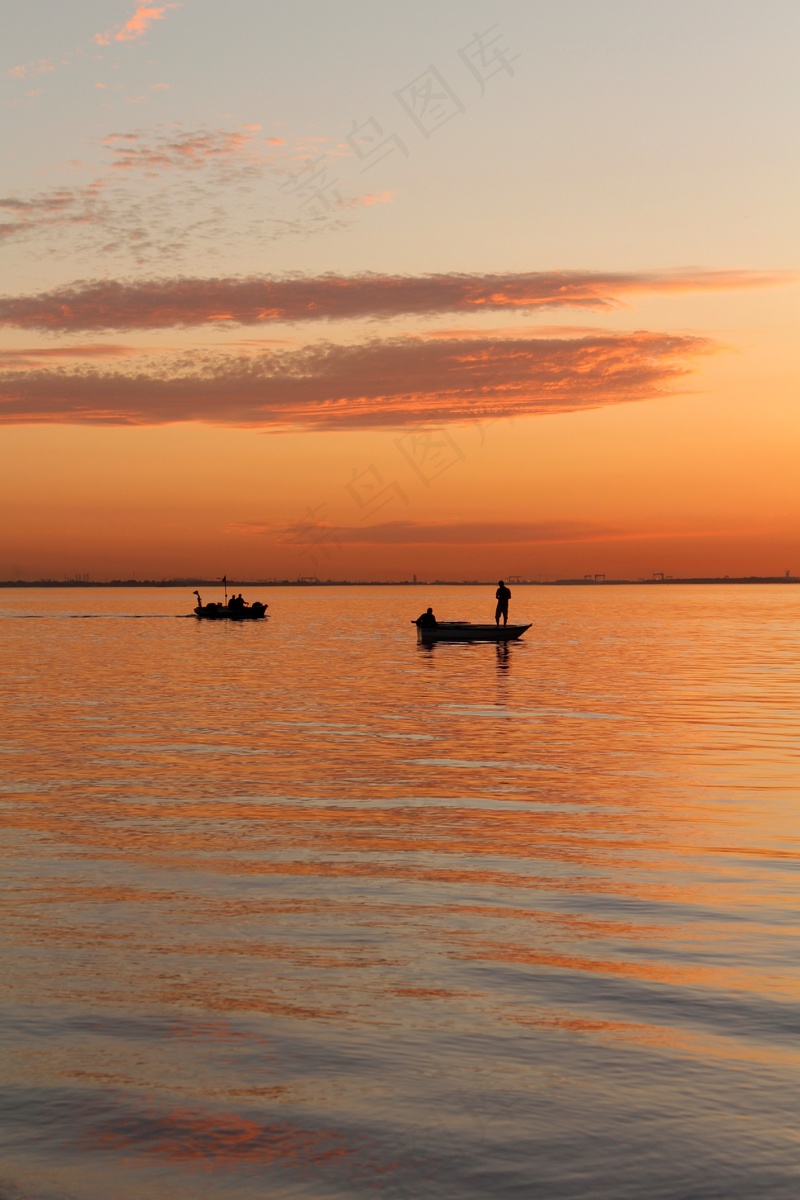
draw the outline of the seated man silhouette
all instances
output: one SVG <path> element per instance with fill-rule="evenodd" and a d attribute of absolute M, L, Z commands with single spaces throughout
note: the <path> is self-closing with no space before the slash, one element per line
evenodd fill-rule
<path fill-rule="evenodd" d="M 421 628 L 432 628 L 437 626 L 437 621 L 431 607 L 430 607 L 416 619 L 415 624 Z"/>

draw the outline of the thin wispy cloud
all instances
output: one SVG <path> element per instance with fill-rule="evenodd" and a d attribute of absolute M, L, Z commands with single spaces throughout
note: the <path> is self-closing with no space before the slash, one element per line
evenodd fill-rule
<path fill-rule="evenodd" d="M 202 255 L 204 259 L 222 262 L 230 253 L 253 252 L 285 237 L 320 233 L 347 227 L 362 204 L 389 202 L 389 192 L 343 197 L 328 209 L 303 205 L 291 191 L 292 152 L 279 162 L 257 123 L 229 127 L 188 129 L 179 124 L 109 134 L 100 144 L 105 161 L 95 165 L 92 182 L 66 185 L 41 192 L 0 197 L 0 243 L 25 242 L 31 253 L 50 259 L 74 258 L 103 267 L 111 257 L 139 271 L 168 263 L 171 271 L 179 270 L 184 261 Z M 73 169 L 86 170 L 88 163 L 70 164 Z M 70 238 L 63 238 L 63 227 L 70 227 Z"/>
<path fill-rule="evenodd" d="M 394 197 L 394 193 L 390 191 L 383 191 L 379 193 L 368 193 L 358 198 L 355 202 L 365 206 L 370 206 L 380 204 L 390 203 Z"/>
<path fill-rule="evenodd" d="M 311 538 L 317 538 L 323 533 L 326 545 L 476 545 L 554 543 L 593 540 L 614 535 L 617 531 L 594 524 L 574 521 L 546 522 L 430 521 L 400 520 L 369 525 L 346 526 L 326 522 L 300 523 L 293 525 L 271 521 L 234 523 L 227 528 L 232 532 L 262 536 L 276 542 L 304 544 Z"/>
<path fill-rule="evenodd" d="M 627 273 L 598 273 L 575 271 L 554 271 L 490 275 L 444 274 L 413 277 L 378 274 L 232 278 L 179 278 L 128 283 L 110 280 L 78 284 L 30 296 L 0 298 L 0 323 L 22 328 L 71 331 L 97 329 L 146 329 L 223 323 L 245 325 L 410 315 L 433 316 L 442 313 L 478 313 L 490 311 L 513 311 L 525 313 L 557 308 L 604 310 L 618 308 L 629 294 L 733 289 L 774 285 L 787 277 L 778 272 L 714 271 Z"/>
<path fill-rule="evenodd" d="M 94 34 L 92 40 L 96 46 L 106 47 L 116 43 L 122 43 L 136 41 L 143 37 L 153 23 L 164 19 L 169 11 L 183 7 L 182 3 L 174 2 L 159 6 L 139 5 L 128 20 L 122 24 L 102 32 Z M 80 47 L 62 55 L 58 62 L 52 58 L 42 58 L 14 66 L 6 71 L 6 77 L 13 80 L 24 80 L 34 76 L 55 71 L 58 66 L 69 66 L 76 60 L 86 56 L 86 51 Z"/>
<path fill-rule="evenodd" d="M 582 521 L 522 522 L 497 522 L 473 520 L 449 521 L 400 520 L 369 525 L 340 525 L 324 522 L 299 522 L 294 525 L 271 521 L 235 523 L 227 527 L 230 532 L 263 537 L 276 543 L 305 545 L 310 541 L 318 542 L 323 539 L 326 546 L 360 545 L 364 546 L 433 545 L 452 546 L 533 545 L 602 542 L 718 536 L 719 531 L 675 530 L 632 530 Z"/>
<path fill-rule="evenodd" d="M 0 369 L 18 368 L 36 364 L 42 361 L 112 359 L 137 357 L 142 355 L 142 348 L 125 345 L 106 343 L 92 343 L 88 344 L 47 347 L 23 347 L 11 349 L 0 349 Z"/>
<path fill-rule="evenodd" d="M 111 166 L 113 170 L 142 170 L 149 174 L 156 174 L 173 168 L 194 171 L 201 170 L 211 164 L 224 163 L 226 169 L 238 162 L 256 162 L 259 157 L 252 149 L 255 135 L 262 129 L 260 125 L 250 124 L 235 129 L 187 130 L 179 128 L 153 130 L 147 133 L 135 132 L 109 134 L 103 141 L 113 156 Z"/>
<path fill-rule="evenodd" d="M 22 238 L 34 232 L 39 233 L 55 228 L 80 224 L 86 225 L 96 223 L 101 217 L 102 211 L 98 204 L 102 188 L 100 181 L 76 188 L 55 188 L 31 197 L 0 197 L 0 243 Z"/>
<path fill-rule="evenodd" d="M 98 45 L 107 46 L 113 41 L 120 42 L 125 42 L 137 40 L 142 37 L 153 23 L 164 19 L 169 10 L 181 7 L 179 3 L 170 3 L 160 7 L 141 5 L 137 8 L 131 18 L 122 25 L 110 30 L 94 35 L 94 40 Z"/>
<path fill-rule="evenodd" d="M 321 344 L 297 350 L 273 350 L 260 354 L 194 353 L 136 363 L 128 371 L 93 368 L 7 371 L 0 376 L 0 423 L 50 422 L 145 425 L 193 421 L 232 426 L 324 430 L 406 426 L 411 424 L 571 412 L 640 400 L 664 394 L 689 372 L 692 361 L 713 347 L 706 339 L 646 332 L 565 339 L 464 339 L 453 341 L 399 338 L 352 346 Z"/>
<path fill-rule="evenodd" d="M 40 59 L 25 64 L 21 64 L 7 70 L 6 77 L 10 79 L 26 79 L 33 76 L 37 76 L 55 71 L 56 67 L 56 62 L 52 59 Z"/>

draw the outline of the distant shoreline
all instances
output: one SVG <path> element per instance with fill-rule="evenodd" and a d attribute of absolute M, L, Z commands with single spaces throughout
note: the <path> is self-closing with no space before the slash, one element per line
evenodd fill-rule
<path fill-rule="evenodd" d="M 547 580 L 530 580 L 512 577 L 506 581 L 513 586 L 550 587 L 557 586 L 576 586 L 597 587 L 620 586 L 721 585 L 752 584 L 800 584 L 800 576 L 776 576 L 716 577 L 677 577 L 642 579 L 604 579 L 586 578 Z M 177 580 L 114 580 L 108 581 L 64 580 L 28 580 L 0 581 L 0 588 L 96 589 L 101 588 L 170 588 L 174 589 L 209 588 L 219 589 L 222 585 L 222 580 L 181 579 Z M 496 580 L 364 581 L 336 580 L 290 580 L 260 579 L 260 580 L 230 580 L 230 588 L 325 587 L 384 587 L 399 586 L 416 587 L 449 586 L 491 587 L 496 585 Z"/>

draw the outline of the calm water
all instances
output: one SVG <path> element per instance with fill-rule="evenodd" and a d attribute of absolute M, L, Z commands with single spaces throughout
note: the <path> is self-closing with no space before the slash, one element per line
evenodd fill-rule
<path fill-rule="evenodd" d="M 0 591 L 0 659 L 5 712 L 0 795 L 3 839 L 1 1200 L 432 1198 L 454 1200 L 749 1200 L 800 1195 L 800 1026 L 797 918 L 800 842 L 800 587 L 514 588 L 511 616 L 535 621 L 520 644 L 418 647 L 409 620 L 431 602 L 440 617 L 484 619 L 493 609 L 491 588 L 274 589 L 267 624 L 227 626 L 173 619 L 191 608 L 189 590 Z"/>

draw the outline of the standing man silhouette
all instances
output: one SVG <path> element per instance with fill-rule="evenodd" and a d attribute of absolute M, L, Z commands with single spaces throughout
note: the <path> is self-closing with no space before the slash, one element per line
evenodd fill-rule
<path fill-rule="evenodd" d="M 505 585 L 503 580 L 500 580 L 496 594 L 497 604 L 495 614 L 495 621 L 498 626 L 502 615 L 504 625 L 508 624 L 508 603 L 511 597 L 511 592 Z"/>

